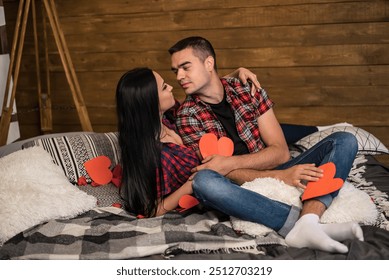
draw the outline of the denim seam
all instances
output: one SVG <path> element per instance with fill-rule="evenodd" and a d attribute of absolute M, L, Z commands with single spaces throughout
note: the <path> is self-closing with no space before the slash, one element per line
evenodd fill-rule
<path fill-rule="evenodd" d="M 291 230 L 292 229 L 299 218 L 300 213 L 300 209 L 297 207 L 293 205 L 292 204 L 290 211 L 286 220 L 284 224 L 280 230 L 278 232 L 281 236 L 286 237 L 286 236 Z"/>

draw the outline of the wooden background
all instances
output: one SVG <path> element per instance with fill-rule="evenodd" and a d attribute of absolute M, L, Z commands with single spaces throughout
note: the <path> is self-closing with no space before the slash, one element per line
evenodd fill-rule
<path fill-rule="evenodd" d="M 174 88 L 174 95 L 181 101 L 184 95 L 170 70 L 170 56 L 166 50 L 178 40 L 187 36 L 198 35 L 206 37 L 215 47 L 220 75 L 225 74 L 240 66 L 247 67 L 257 74 L 262 85 L 276 104 L 275 110 L 280 122 L 314 125 L 325 125 L 340 122 L 347 122 L 371 132 L 389 147 L 389 0 L 370 1 L 344 0 L 266 0 L 262 1 L 252 0 L 198 0 L 194 1 L 180 0 L 55 0 L 57 9 L 93 127 L 96 132 L 116 131 L 115 90 L 117 81 L 124 72 L 133 67 L 147 66 L 159 72 Z M 18 114 L 22 137 L 26 138 L 40 134 L 32 27 L 29 23 L 17 92 Z M 81 128 L 52 34 L 49 28 L 49 64 L 53 105 L 53 132 L 77 131 Z M 13 31 L 19 1 L 4 0 L 9 42 L 12 42 Z M 40 15 L 38 19 L 39 37 L 42 42 L 42 19 Z M 381 157 L 385 161 L 389 162 L 388 157 Z M 40 9 L 40 1 L 36 0 L 37 5 Z"/>

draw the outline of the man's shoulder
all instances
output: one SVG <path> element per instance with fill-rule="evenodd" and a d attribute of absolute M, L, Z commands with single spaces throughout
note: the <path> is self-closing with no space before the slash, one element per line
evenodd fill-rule
<path fill-rule="evenodd" d="M 221 81 L 228 96 L 240 99 L 250 99 L 251 97 L 251 85 L 248 83 L 245 84 L 240 80 L 236 78 L 231 77 L 227 77 L 225 78 L 221 78 Z"/>
<path fill-rule="evenodd" d="M 234 85 L 244 84 L 237 78 L 233 77 L 223 77 L 219 79 L 221 80 L 223 84 Z"/>
<path fill-rule="evenodd" d="M 224 77 L 220 79 L 225 88 L 228 89 L 227 92 L 232 93 L 234 93 L 240 95 L 243 93 L 249 93 L 251 92 L 251 88 L 249 83 L 244 84 L 240 79 L 232 77 Z"/>

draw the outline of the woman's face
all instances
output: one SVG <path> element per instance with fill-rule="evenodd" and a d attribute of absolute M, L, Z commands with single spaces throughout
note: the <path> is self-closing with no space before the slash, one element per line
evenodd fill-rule
<path fill-rule="evenodd" d="M 174 106 L 175 102 L 174 95 L 173 97 L 172 91 L 173 87 L 166 83 L 165 83 L 163 79 L 157 72 L 153 71 L 153 73 L 156 79 L 157 84 L 159 101 L 160 107 L 160 111 L 162 114 Z"/>

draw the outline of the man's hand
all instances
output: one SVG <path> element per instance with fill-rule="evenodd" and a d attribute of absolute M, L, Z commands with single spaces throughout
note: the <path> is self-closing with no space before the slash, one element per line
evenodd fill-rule
<path fill-rule="evenodd" d="M 229 157 L 218 155 L 211 155 L 202 160 L 202 164 L 192 169 L 192 173 L 198 172 L 199 171 L 203 169 L 210 169 L 215 171 L 219 173 L 224 176 L 230 172 L 234 169 L 233 166 L 234 166 L 232 162 L 231 157 Z"/>
<path fill-rule="evenodd" d="M 277 170 L 277 179 L 281 180 L 285 183 L 289 185 L 304 189 L 306 188 L 306 182 L 313 181 L 318 181 L 323 175 L 323 170 L 317 167 L 313 164 L 301 164 L 289 168 L 284 170 Z"/>

